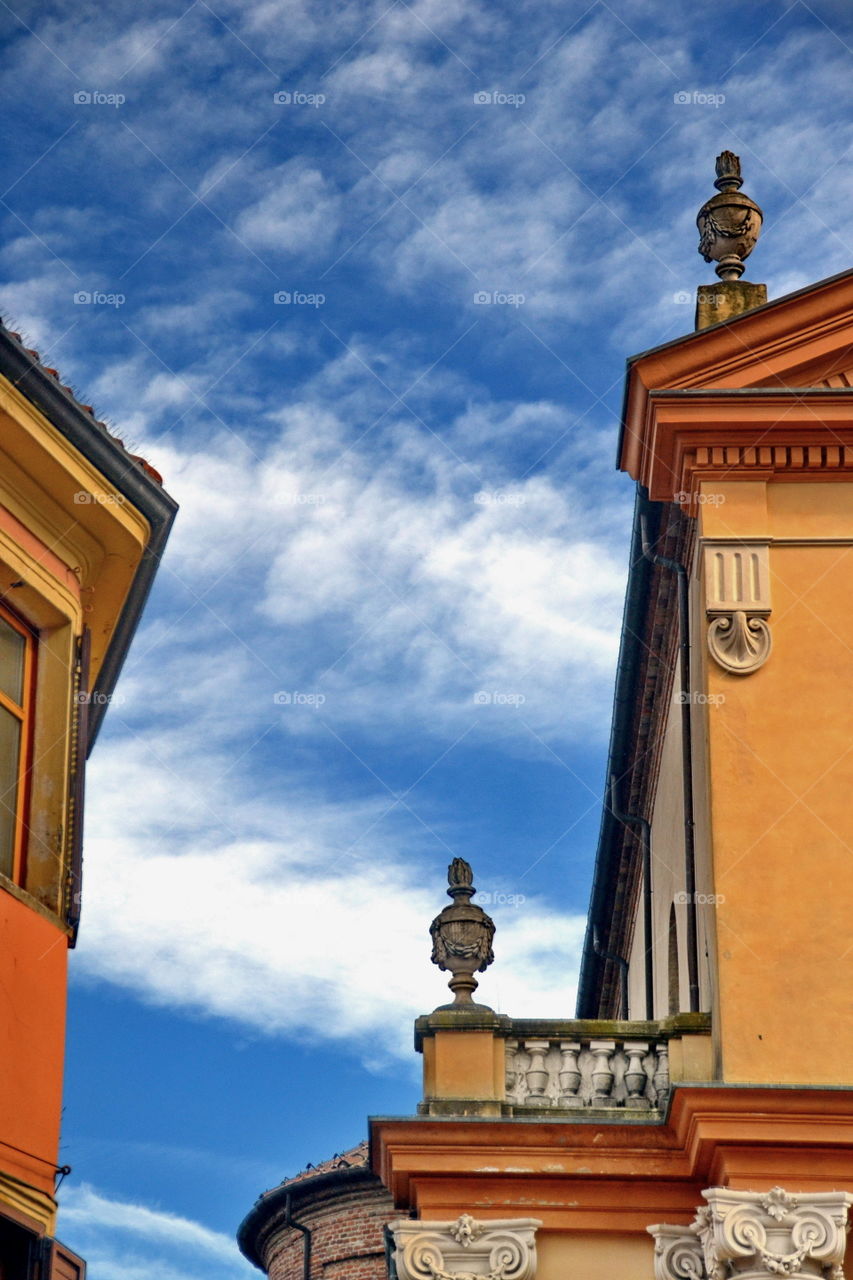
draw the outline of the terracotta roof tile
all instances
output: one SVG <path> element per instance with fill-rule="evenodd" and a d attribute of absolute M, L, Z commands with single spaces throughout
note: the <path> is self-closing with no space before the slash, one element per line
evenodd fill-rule
<path fill-rule="evenodd" d="M 316 1165 L 310 1163 L 299 1173 L 283 1180 L 280 1186 L 290 1186 L 326 1174 L 350 1168 L 367 1167 L 368 1163 L 369 1150 L 367 1140 L 363 1140 L 356 1146 L 342 1153 L 337 1153 Z M 278 1186 L 271 1190 L 279 1190 Z M 270 1190 L 263 1194 L 268 1195 Z"/>
<path fill-rule="evenodd" d="M 42 363 L 38 350 L 24 346 L 24 341 L 21 334 L 11 329 L 0 318 L 0 331 L 16 342 L 31 359 L 38 369 L 59 383 L 61 389 L 77 408 L 91 416 L 109 439 L 123 449 L 134 462 L 138 463 L 144 472 L 162 486 L 164 477 L 140 455 L 130 454 L 121 438 L 113 434 L 104 422 L 96 417 L 92 406 L 81 402 L 77 397 L 71 387 L 62 383 L 57 370 Z"/>

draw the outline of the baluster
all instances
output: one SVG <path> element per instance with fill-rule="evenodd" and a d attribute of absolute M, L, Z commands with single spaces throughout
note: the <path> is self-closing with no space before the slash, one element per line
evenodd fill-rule
<path fill-rule="evenodd" d="M 647 1078 L 643 1063 L 643 1056 L 648 1053 L 649 1047 L 647 1043 L 625 1041 L 623 1047 L 628 1060 L 624 1078 L 628 1094 L 624 1104 L 627 1109 L 648 1109 L 650 1104 L 645 1095 L 647 1083 Z"/>
<path fill-rule="evenodd" d="M 530 1054 L 531 1062 L 525 1074 L 528 1090 L 528 1094 L 524 1101 L 527 1106 L 551 1106 L 551 1099 L 545 1095 L 548 1083 L 548 1073 L 545 1063 L 545 1057 L 550 1047 L 550 1042 L 546 1040 L 526 1040 L 524 1049 Z"/>
<path fill-rule="evenodd" d="M 581 1073 L 578 1066 L 577 1056 L 581 1048 L 580 1043 L 563 1041 L 560 1045 L 561 1057 L 561 1066 L 558 1075 L 560 1089 L 559 1106 L 566 1108 L 581 1108 L 584 1104 L 578 1092 L 581 1081 Z"/>
<path fill-rule="evenodd" d="M 657 1055 L 657 1061 L 653 1078 L 653 1082 L 657 1097 L 657 1105 L 661 1107 L 669 1090 L 670 1084 L 668 1050 L 668 1042 L 664 1041 L 655 1046 L 655 1051 Z"/>
<path fill-rule="evenodd" d="M 614 1075 L 611 1063 L 611 1059 L 616 1047 L 615 1040 L 591 1040 L 589 1046 L 594 1056 L 592 1079 L 595 1091 L 591 1105 L 595 1107 L 608 1107 L 615 1106 L 616 1102 L 611 1096 L 614 1080 Z"/>
<path fill-rule="evenodd" d="M 516 1091 L 519 1073 L 516 1055 L 518 1047 L 518 1041 L 514 1039 L 506 1039 L 505 1077 L 505 1097 L 507 1102 L 517 1102 Z"/>

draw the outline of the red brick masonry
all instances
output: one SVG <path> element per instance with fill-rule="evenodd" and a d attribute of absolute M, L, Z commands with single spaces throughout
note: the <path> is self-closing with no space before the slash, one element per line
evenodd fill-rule
<path fill-rule="evenodd" d="M 238 1240 L 243 1254 L 273 1280 L 303 1280 L 304 1235 L 286 1224 L 286 1202 L 289 1194 L 292 1220 L 311 1230 L 312 1246 L 311 1280 L 385 1280 L 386 1272 L 383 1228 L 396 1214 L 392 1199 L 379 1180 L 367 1167 L 367 1145 L 362 1146 L 306 1171 L 262 1195 L 239 1229 Z"/>

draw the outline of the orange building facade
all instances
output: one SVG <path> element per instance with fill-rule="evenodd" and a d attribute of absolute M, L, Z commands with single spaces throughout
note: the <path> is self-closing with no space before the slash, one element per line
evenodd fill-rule
<path fill-rule="evenodd" d="M 108 706 L 176 510 L 154 469 L 129 453 L 20 338 L 0 324 L 0 926 L 4 942 L 0 951 L 0 1279 L 84 1276 L 86 1265 L 54 1239 L 62 1093 L 68 951 L 74 944 L 80 919 L 85 761 Z"/>

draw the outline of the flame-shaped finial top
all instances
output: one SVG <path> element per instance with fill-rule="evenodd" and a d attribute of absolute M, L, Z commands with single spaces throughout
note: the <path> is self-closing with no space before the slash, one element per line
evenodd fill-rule
<path fill-rule="evenodd" d="M 447 895 L 456 900 L 461 897 L 470 899 L 476 891 L 473 886 L 473 874 L 471 866 L 463 858 L 455 857 L 448 868 L 448 884 Z"/>
<path fill-rule="evenodd" d="M 731 151 L 726 150 L 716 157 L 715 169 L 717 175 L 714 185 L 719 190 L 738 190 L 742 185 L 743 181 L 741 175 L 740 158 Z"/>

